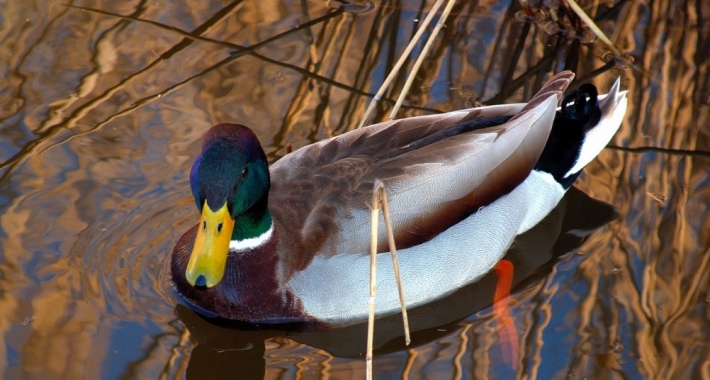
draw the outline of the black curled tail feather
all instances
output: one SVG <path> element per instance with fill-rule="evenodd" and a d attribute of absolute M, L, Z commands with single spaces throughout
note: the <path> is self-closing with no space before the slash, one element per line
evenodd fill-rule
<path fill-rule="evenodd" d="M 568 171 L 574 166 L 578 158 L 587 133 L 599 123 L 601 116 L 598 99 L 598 92 L 595 86 L 591 84 L 584 84 L 564 98 L 560 110 L 556 113 L 554 123 L 548 140 L 541 156 L 534 169 L 550 173 L 566 190 L 574 181 L 580 173 L 573 173 L 567 176 Z"/>
<path fill-rule="evenodd" d="M 598 92 L 595 86 L 591 84 L 584 84 L 575 91 L 565 97 L 561 105 L 561 109 L 557 114 L 572 120 L 575 120 L 584 123 L 586 133 L 598 123 L 601 117 L 601 111 L 599 107 L 598 96 Z"/>

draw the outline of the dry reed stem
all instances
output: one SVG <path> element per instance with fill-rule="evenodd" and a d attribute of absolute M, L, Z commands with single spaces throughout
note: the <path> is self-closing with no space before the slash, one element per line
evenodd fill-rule
<path fill-rule="evenodd" d="M 389 119 L 390 120 L 394 119 L 404 100 L 412 84 L 421 65 L 432 46 L 435 39 L 438 34 L 443 27 L 446 20 L 457 0 L 449 0 L 442 15 L 435 26 L 435 27 L 426 44 L 417 59 L 410 73 L 397 101 L 390 114 Z"/>
<path fill-rule="evenodd" d="M 388 202 L 385 188 L 383 183 L 379 180 L 375 180 L 372 201 L 371 224 L 371 244 L 370 253 L 371 257 L 370 280 L 370 294 L 368 304 L 369 308 L 368 319 L 368 329 L 366 359 L 366 377 L 368 380 L 372 379 L 372 357 L 374 334 L 376 283 L 376 264 L 378 233 L 378 210 L 382 207 L 387 233 L 388 242 L 392 258 L 394 273 L 398 288 L 404 327 L 405 339 L 405 344 L 409 345 L 411 341 L 407 314 L 405 297 L 398 265 L 396 249 L 388 206 Z"/>
<path fill-rule="evenodd" d="M 612 43 L 595 23 L 577 3 L 573 0 L 565 0 L 570 7 L 590 29 L 612 52 L 617 58 L 621 58 L 622 56 L 618 49 Z"/>
<path fill-rule="evenodd" d="M 368 330 L 366 354 L 366 380 L 372 380 L 372 357 L 374 333 L 374 320 L 376 285 L 376 266 L 377 244 L 378 207 L 378 193 L 376 189 L 377 185 L 377 180 L 373 191 L 371 221 L 371 246 L 370 253 L 371 257 L 370 270 L 370 293 L 368 303 L 369 308 L 368 319 Z"/>
<path fill-rule="evenodd" d="M 374 97 L 370 103 L 360 123 L 357 128 L 363 127 L 368 121 L 375 107 L 382 97 L 389 86 L 396 76 L 416 44 L 419 40 L 437 12 L 443 3 L 444 0 L 437 0 L 427 16 L 420 25 L 419 28 L 392 69 Z"/>
<path fill-rule="evenodd" d="M 397 284 L 401 307 L 401 311 L 403 319 L 403 326 L 405 334 L 405 345 L 409 345 L 411 341 L 410 336 L 408 322 L 408 317 L 406 307 L 406 300 L 399 270 L 397 254 L 393 233 L 392 225 L 389 212 L 387 195 L 383 183 L 377 180 L 375 185 L 381 194 L 381 205 L 383 210 L 383 214 L 387 231 L 388 242 L 392 259 L 395 278 Z"/>

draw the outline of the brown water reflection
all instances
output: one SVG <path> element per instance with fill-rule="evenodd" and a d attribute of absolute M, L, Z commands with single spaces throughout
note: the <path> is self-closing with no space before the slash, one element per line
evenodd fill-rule
<path fill-rule="evenodd" d="M 197 217 L 189 192 L 188 171 L 205 129 L 219 121 L 241 121 L 255 129 L 272 161 L 284 155 L 287 142 L 296 147 L 354 128 L 370 98 L 433 1 L 384 2 L 365 14 L 340 13 L 321 2 L 70 2 L 112 14 L 71 8 L 51 1 L 0 3 L 0 199 L 0 378 L 201 378 L 207 368 L 245 368 L 267 378 L 360 378 L 365 370 L 357 340 L 345 344 L 341 335 L 327 335 L 328 346 L 311 336 L 289 332 L 243 342 L 206 344 L 193 319 L 176 312 L 166 266 L 173 245 Z M 565 255 L 552 268 L 517 287 L 511 315 L 519 333 L 519 359 L 514 367 L 504 361 L 495 323 L 486 302 L 440 324 L 416 346 L 404 350 L 395 343 L 374 359 L 377 378 L 686 378 L 710 378 L 710 294 L 708 290 L 710 176 L 709 105 L 710 5 L 706 2 L 620 1 L 611 9 L 588 0 L 581 3 L 619 46 L 636 60 L 632 67 L 599 73 L 605 48 L 598 43 L 581 45 L 567 38 L 545 34 L 543 25 L 515 22 L 516 2 L 459 2 L 418 78 L 401 117 L 467 107 L 473 98 L 490 104 L 527 99 L 551 73 L 568 67 L 605 90 L 617 75 L 630 91 L 629 111 L 613 145 L 637 150 L 607 149 L 586 170 L 576 186 L 594 198 L 612 204 L 621 216 L 592 234 L 575 253 Z M 217 330 L 226 339 L 242 339 L 253 333 Z M 375 118 L 385 118 L 393 102 L 383 101 Z M 400 78 L 386 98 L 395 98 L 405 79 Z M 423 315 L 454 313 L 452 305 Z M 386 341 L 399 342 L 398 336 L 380 335 Z M 231 359 L 214 361 L 215 353 Z"/>

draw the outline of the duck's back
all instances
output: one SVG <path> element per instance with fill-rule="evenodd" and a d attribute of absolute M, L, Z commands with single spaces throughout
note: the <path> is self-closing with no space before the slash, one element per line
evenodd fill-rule
<path fill-rule="evenodd" d="M 371 126 L 310 145 L 289 154 L 271 167 L 272 182 L 269 203 L 276 222 L 285 230 L 285 244 L 300 248 L 288 269 L 297 271 L 306 267 L 315 255 L 363 254 L 369 251 L 370 237 L 369 221 L 373 186 L 377 178 L 384 183 L 388 194 L 398 248 L 407 248 L 425 242 L 513 189 L 526 178 L 539 158 L 549 134 L 558 101 L 574 75 L 566 71 L 551 79 L 529 103 L 488 107 L 392 121 Z M 482 129 L 481 120 L 488 125 L 508 121 L 496 127 Z M 384 242 L 384 226 L 380 226 L 380 242 Z M 380 244 L 380 251 L 387 251 L 386 245 Z"/>

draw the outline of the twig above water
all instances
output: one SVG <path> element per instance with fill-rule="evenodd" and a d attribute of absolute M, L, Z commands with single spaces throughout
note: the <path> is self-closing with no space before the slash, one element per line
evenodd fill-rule
<path fill-rule="evenodd" d="M 394 119 L 415 78 L 418 71 L 424 59 L 431 48 L 436 37 L 442 28 L 456 1 L 454 0 L 449 0 L 442 15 L 435 26 L 434 30 L 430 36 L 416 61 L 398 98 L 397 102 L 391 112 L 389 118 L 390 120 Z"/>
<path fill-rule="evenodd" d="M 607 148 L 614 150 L 633 153 L 642 153 L 651 152 L 662 153 L 671 155 L 675 155 L 697 157 L 710 157 L 710 151 L 698 150 L 688 150 L 646 146 L 644 147 L 625 147 L 613 145 L 608 145 Z"/>
<path fill-rule="evenodd" d="M 423 34 L 427 27 L 431 22 L 434 16 L 442 5 L 444 0 L 437 0 L 427 16 L 420 25 L 419 28 L 390 72 L 368 106 L 368 107 L 357 128 L 363 127 L 368 121 L 375 107 L 382 97 L 384 93 L 397 75 L 409 55 Z"/>
<path fill-rule="evenodd" d="M 615 57 L 622 58 L 623 56 L 621 53 L 614 45 L 606 36 L 596 24 L 576 2 L 575 0 L 565 0 L 568 5 L 596 36 L 611 50 Z"/>
<path fill-rule="evenodd" d="M 366 359 L 366 375 L 367 379 L 372 379 L 372 365 L 374 333 L 375 309 L 376 283 L 376 265 L 378 233 L 379 217 L 379 209 L 382 208 L 390 251 L 393 264 L 393 269 L 398 289 L 404 328 L 405 340 L 405 345 L 409 345 L 411 341 L 407 314 L 405 297 L 399 270 L 396 248 L 393 233 L 392 225 L 389 212 L 387 195 L 383 182 L 376 179 L 373 188 L 371 222 L 371 246 L 370 253 L 371 257 L 370 268 L 370 292 L 368 304 L 369 308 L 368 319 L 368 329 Z"/>

